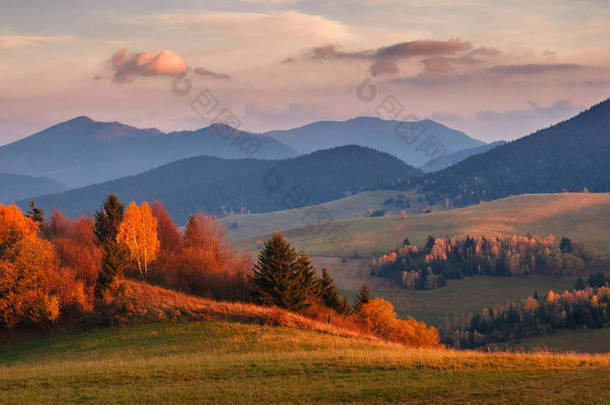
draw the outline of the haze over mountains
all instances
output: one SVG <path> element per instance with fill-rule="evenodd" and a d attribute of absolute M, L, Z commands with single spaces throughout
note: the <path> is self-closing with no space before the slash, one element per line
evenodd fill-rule
<path fill-rule="evenodd" d="M 109 180 L 142 172 L 179 159 L 206 154 L 228 158 L 238 158 L 251 157 L 273 159 L 292 157 L 298 155 L 295 151 L 272 138 L 262 138 L 218 124 L 194 131 L 183 131 L 166 134 L 156 129 L 141 129 L 114 122 L 97 122 L 83 116 L 59 124 L 11 144 L 0 147 L 0 172 L 50 177 L 71 187 L 75 187 Z M 250 147 L 260 140 L 257 148 Z"/>
<path fill-rule="evenodd" d="M 484 142 L 474 139 L 463 133 L 428 119 L 415 122 L 385 120 L 375 117 L 360 117 L 345 121 L 326 121 L 316 122 L 300 127 L 288 130 L 271 131 L 263 134 L 267 137 L 272 137 L 298 151 L 302 153 L 309 153 L 318 150 L 349 144 L 355 144 L 368 147 L 389 153 L 416 167 L 423 165 L 431 160 L 431 156 L 424 153 L 420 147 L 422 141 L 429 136 L 433 136 L 440 144 L 444 154 L 450 154 L 457 151 L 485 145 Z"/>
<path fill-rule="evenodd" d="M 337 199 L 353 193 L 390 182 L 398 178 L 415 176 L 422 172 L 388 154 L 360 146 L 348 145 L 280 161 L 247 159 L 230 160 L 207 156 L 189 158 L 168 164 L 141 174 L 72 190 L 58 194 L 38 197 L 36 203 L 47 210 L 52 206 L 71 216 L 93 213 L 109 193 L 115 193 L 124 201 L 146 201 L 159 200 L 164 203 L 175 220 L 183 224 L 191 214 L 202 211 L 216 215 L 243 212 L 264 212 L 299 207 Z M 28 202 L 24 200 L 19 204 L 24 207 Z"/>
<path fill-rule="evenodd" d="M 13 201 L 33 196 L 60 192 L 65 190 L 65 186 L 55 180 L 44 177 L 36 177 L 6 173 L 0 173 L 0 204 L 9 203 Z"/>
<path fill-rule="evenodd" d="M 427 194 L 431 202 L 450 200 L 452 205 L 461 206 L 477 203 L 482 200 L 492 200 L 508 196 L 529 193 L 548 193 L 566 191 L 579 192 L 585 189 L 592 192 L 610 192 L 610 98 L 569 119 L 484 153 L 470 157 L 453 166 L 421 178 L 417 185 L 420 191 Z"/>
<path fill-rule="evenodd" d="M 409 131 L 425 136 L 432 135 L 442 144 L 442 155 L 485 144 L 462 133 L 426 119 L 418 123 L 404 123 L 364 117 L 342 122 L 319 122 L 287 131 L 274 131 L 260 136 L 237 130 L 223 124 L 216 124 L 193 131 L 184 131 L 164 133 L 155 128 L 141 129 L 115 122 L 96 122 L 84 115 L 56 125 L 13 143 L 0 147 L 0 172 L 53 178 L 71 188 L 102 182 L 139 173 L 183 158 L 203 155 L 234 159 L 248 158 L 265 159 L 283 159 L 323 149 L 352 144 L 369 147 L 392 154 L 413 166 L 419 166 L 432 158 L 423 151 L 418 149 L 416 145 L 409 145 L 397 134 L 396 127 L 401 124 Z M 6 198 L 21 198 L 21 195 Z"/>

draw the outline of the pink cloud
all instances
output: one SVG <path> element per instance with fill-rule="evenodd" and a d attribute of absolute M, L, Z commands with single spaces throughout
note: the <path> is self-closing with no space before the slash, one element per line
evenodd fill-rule
<path fill-rule="evenodd" d="M 165 50 L 155 55 L 155 52 L 128 53 L 125 49 L 114 53 L 111 59 L 111 65 L 114 72 L 114 81 L 119 82 L 128 82 L 132 81 L 139 76 L 175 76 L 185 72 L 188 66 L 182 56 L 170 50 Z"/>

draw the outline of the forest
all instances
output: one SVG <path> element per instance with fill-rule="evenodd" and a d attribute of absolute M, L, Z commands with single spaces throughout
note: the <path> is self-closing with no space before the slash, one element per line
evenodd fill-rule
<path fill-rule="evenodd" d="M 372 298 L 365 282 L 355 301 L 351 305 L 345 296 L 341 297 L 334 281 L 326 269 L 316 270 L 304 251 L 298 252 L 278 233 L 266 242 L 255 263 L 247 253 L 238 251 L 233 247 L 224 230 L 211 216 L 199 213 L 191 215 L 183 231 L 179 229 L 160 202 L 123 205 L 114 194 L 110 194 L 93 217 L 68 218 L 55 209 L 47 219 L 44 211 L 31 201 L 29 211 L 25 214 L 15 205 L 0 205 L 0 331 L 20 328 L 51 329 L 59 325 L 79 325 L 86 328 L 94 325 L 121 323 L 126 318 L 121 315 L 133 308 L 125 294 L 128 279 L 219 301 L 248 302 L 271 308 L 281 308 L 301 314 L 306 317 L 411 346 L 440 347 L 438 330 L 410 318 L 406 320 L 398 319 L 391 303 L 381 298 Z"/>
<path fill-rule="evenodd" d="M 605 192 L 610 190 L 610 169 L 608 157 L 610 153 L 610 139 L 607 135 L 609 130 L 607 119 L 610 113 L 610 100 L 606 100 L 572 118 L 481 154 L 470 157 L 457 164 L 437 172 L 414 178 L 403 178 L 393 182 L 392 187 L 401 190 L 415 189 L 423 194 L 430 205 L 443 205 L 447 208 L 460 207 L 519 194 L 536 193 L 581 192 L 586 189 L 592 192 Z"/>
<path fill-rule="evenodd" d="M 521 276 L 531 274 L 542 274 L 558 276 L 579 274 L 583 272 L 587 263 L 595 258 L 596 254 L 594 250 L 584 248 L 564 236 L 558 245 L 553 235 L 543 238 L 533 235 L 520 236 L 513 235 L 508 237 L 467 236 L 463 241 L 448 237 L 436 238 L 429 236 L 425 246 L 420 250 L 406 238 L 402 246 L 372 260 L 372 272 L 378 276 L 391 278 L 407 289 L 429 290 L 445 286 L 448 279 L 461 279 L 467 276 L 482 275 L 505 276 Z"/>
<path fill-rule="evenodd" d="M 560 329 L 596 329 L 610 326 L 610 289 L 607 284 L 597 288 L 587 287 L 583 289 L 576 289 L 558 294 L 551 290 L 544 296 L 535 295 L 519 301 L 484 309 L 481 313 L 468 316 L 461 315 L 457 317 L 452 328 L 444 333 L 443 342 L 456 347 L 472 348 L 493 343 L 505 342 L 510 340 L 534 336 L 549 335 Z"/>

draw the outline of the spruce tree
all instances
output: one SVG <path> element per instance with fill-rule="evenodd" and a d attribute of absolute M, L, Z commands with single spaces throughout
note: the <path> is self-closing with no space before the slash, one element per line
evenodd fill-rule
<path fill-rule="evenodd" d="M 341 304 L 338 291 L 336 287 L 335 282 L 329 274 L 326 268 L 322 268 L 322 277 L 318 280 L 319 292 L 319 296 L 321 300 L 323 305 L 336 310 L 339 311 Z"/>
<path fill-rule="evenodd" d="M 344 315 L 350 315 L 352 311 L 352 309 L 350 305 L 349 304 L 347 296 L 344 295 L 342 299 L 339 304 L 338 308 L 336 308 L 337 312 Z"/>
<path fill-rule="evenodd" d="M 272 239 L 268 240 L 259 254 L 257 262 L 254 266 L 253 273 L 250 278 L 255 287 L 251 292 L 255 301 L 263 305 L 274 305 L 291 310 L 297 311 L 304 308 L 307 304 L 306 296 L 300 284 L 304 273 L 303 269 L 304 261 L 297 262 L 298 256 L 294 248 L 278 233 L 273 235 Z"/>
<path fill-rule="evenodd" d="M 430 253 L 435 244 L 435 238 L 431 235 L 429 235 L 425 246 L 425 252 Z"/>
<path fill-rule="evenodd" d="M 102 208 L 95 213 L 95 227 L 94 231 L 99 243 L 103 248 L 103 253 L 100 270 L 96 281 L 95 290 L 95 295 L 101 297 L 104 291 L 110 287 L 116 279 L 122 278 L 124 269 L 125 257 L 125 251 L 117 244 L 116 237 L 118 232 L 118 228 L 123 219 L 124 210 L 124 206 L 118 199 L 116 195 L 110 194 L 104 202 Z"/>
<path fill-rule="evenodd" d="M 308 306 L 311 302 L 313 298 L 317 296 L 316 273 L 314 268 L 309 258 L 302 249 L 298 255 L 294 265 L 295 279 L 295 283 L 293 293 L 293 297 L 294 305 L 301 306 L 305 305 Z"/>
<path fill-rule="evenodd" d="M 367 282 L 364 282 L 361 289 L 360 290 L 355 302 L 354 306 L 354 310 L 355 312 L 359 312 L 362 306 L 363 305 L 367 303 L 371 300 L 370 295 L 370 293 Z"/>
<path fill-rule="evenodd" d="M 95 213 L 95 227 L 94 232 L 98 239 L 100 244 L 103 244 L 109 241 L 115 241 L 119 226 L 123 219 L 124 213 L 124 205 L 120 202 L 115 194 L 110 194 L 104 202 L 102 208 Z"/>
<path fill-rule="evenodd" d="M 560 244 L 560 249 L 562 253 L 571 252 L 573 248 L 572 249 L 572 244 L 570 239 L 564 236 L 565 237 L 562 237 Z"/>
<path fill-rule="evenodd" d="M 44 219 L 45 211 L 42 209 L 37 207 L 35 201 L 36 200 L 31 200 L 29 204 L 30 210 L 26 212 L 26 217 L 27 217 L 40 224 L 44 221 Z"/>
<path fill-rule="evenodd" d="M 104 244 L 104 250 L 101 263 L 101 267 L 96 282 L 94 292 L 97 297 L 101 297 L 104 291 L 115 285 L 115 282 L 123 277 L 124 265 L 124 253 L 120 246 L 115 242 L 109 241 Z"/>

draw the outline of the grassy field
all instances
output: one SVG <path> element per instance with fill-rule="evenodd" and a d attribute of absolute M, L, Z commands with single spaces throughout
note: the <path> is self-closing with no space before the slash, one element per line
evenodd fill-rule
<path fill-rule="evenodd" d="M 484 308 L 531 296 L 536 290 L 540 294 L 544 294 L 550 290 L 563 291 L 573 287 L 576 277 L 553 277 L 538 275 L 532 275 L 525 277 L 498 277 L 486 276 L 468 277 L 462 280 L 449 280 L 446 287 L 433 290 L 407 290 L 391 280 L 370 275 L 369 259 L 348 259 L 344 264 L 339 258 L 313 257 L 312 261 L 317 268 L 326 267 L 343 293 L 352 299 L 356 296 L 363 282 L 367 282 L 374 296 L 382 296 L 393 304 L 399 317 L 404 318 L 410 316 L 441 328 L 446 317 L 452 320 L 455 313 L 472 313 L 479 312 Z"/>
<path fill-rule="evenodd" d="M 283 230 L 282 234 L 296 247 L 305 249 L 310 255 L 329 256 L 351 256 L 356 255 L 367 257 L 383 254 L 392 246 L 398 245 L 407 236 L 411 242 L 421 246 L 429 234 L 437 236 L 495 235 L 525 234 L 529 233 L 545 236 L 551 233 L 559 237 L 564 235 L 607 254 L 610 252 L 610 193 L 597 194 L 589 193 L 549 194 L 521 195 L 479 204 L 470 207 L 410 216 L 406 219 L 394 217 L 345 219 L 319 226 L 299 227 Z M 248 237 L 237 244 L 251 251 L 256 251 L 270 234 L 264 234 Z"/>
<path fill-rule="evenodd" d="M 597 329 L 582 331 L 560 331 L 551 336 L 539 337 L 534 337 L 511 342 L 506 345 L 499 345 L 502 349 L 506 348 L 515 350 L 526 351 L 533 351 L 538 349 L 555 352 L 566 352 L 570 351 L 574 352 L 591 353 L 610 353 L 610 328 Z"/>
<path fill-rule="evenodd" d="M 401 192 L 388 190 L 360 192 L 354 195 L 318 205 L 259 214 L 240 214 L 219 218 L 219 222 L 225 226 L 231 239 L 238 240 L 251 236 L 310 224 L 314 221 L 313 216 L 307 216 L 311 212 L 320 213 L 320 220 L 327 221 L 362 217 L 369 208 L 375 209 L 384 208 L 383 203 L 386 199 L 401 194 L 412 198 L 412 193 Z"/>
<path fill-rule="evenodd" d="M 356 338 L 349 338 L 296 329 L 216 321 L 158 323 L 118 328 L 107 328 L 49 338 L 42 338 L 0 346 L 0 404 L 48 403 L 354 403 L 358 404 L 381 403 L 547 403 L 607 403 L 610 356 L 490 353 L 414 349 Z"/>

